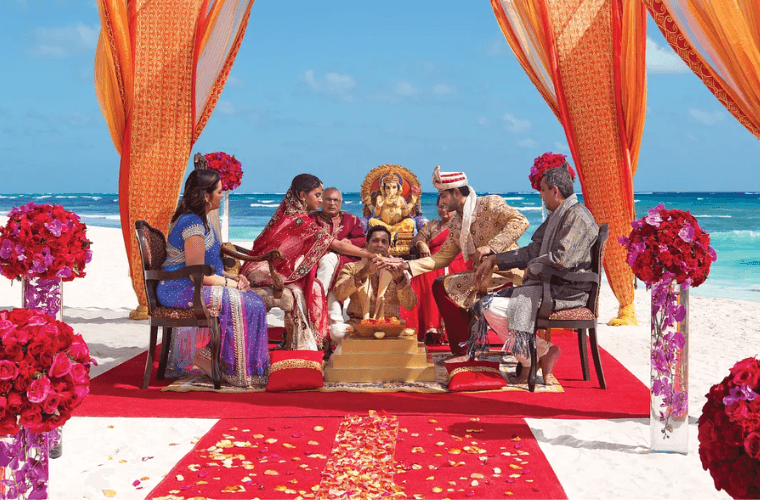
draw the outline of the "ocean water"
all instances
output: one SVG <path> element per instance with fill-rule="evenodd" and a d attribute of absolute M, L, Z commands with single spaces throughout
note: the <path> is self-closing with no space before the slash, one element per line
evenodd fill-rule
<path fill-rule="evenodd" d="M 731 298 L 760 302 L 760 192 L 735 193 L 702 193 L 642 192 L 634 194 L 637 217 L 661 203 L 670 209 L 676 208 L 690 211 L 697 219 L 701 227 L 711 235 L 711 243 L 718 255 L 718 261 L 713 263 L 708 280 L 701 286 L 692 290 L 693 295 Z M 65 193 L 61 194 L 0 194 L 0 215 L 6 215 L 10 209 L 28 202 L 58 204 L 78 214 L 86 225 L 120 228 L 118 196 L 114 194 L 94 193 L 81 194 Z M 267 223 L 282 199 L 284 193 L 263 193 L 243 194 L 231 193 L 230 208 L 231 215 L 230 238 L 236 241 L 253 241 Z M 520 245 L 528 244 L 532 234 L 542 221 L 541 200 L 536 192 L 523 193 L 499 193 L 509 205 L 518 209 L 528 218 L 531 226 L 519 241 Z M 361 203 L 359 193 L 344 193 L 343 210 L 361 216 Z M 423 212 L 430 219 L 436 218 L 435 202 L 437 193 L 423 193 L 421 200 Z"/>

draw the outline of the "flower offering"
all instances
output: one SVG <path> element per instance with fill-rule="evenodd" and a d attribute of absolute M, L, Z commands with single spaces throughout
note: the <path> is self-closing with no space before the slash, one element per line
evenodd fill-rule
<path fill-rule="evenodd" d="M 208 163 L 208 168 L 216 170 L 219 172 L 221 178 L 223 191 L 230 191 L 240 186 L 243 173 L 241 166 L 241 162 L 234 157 L 223 152 L 215 152 L 204 155 Z"/>
<path fill-rule="evenodd" d="M 540 191 L 540 185 L 545 171 L 549 169 L 564 166 L 568 169 L 573 180 L 575 179 L 575 172 L 566 160 L 566 155 L 556 154 L 548 152 L 534 159 L 534 163 L 530 170 L 529 179 L 534 190 Z"/>
<path fill-rule="evenodd" d="M 0 273 L 10 279 L 21 279 L 22 277 L 70 281 L 77 277 L 85 277 L 85 265 L 91 261 L 92 255 L 90 248 L 91 243 L 86 236 L 86 226 L 75 213 L 69 211 L 58 205 L 40 205 L 30 202 L 25 205 L 13 208 L 8 214 L 9 218 L 5 227 L 0 228 Z"/>
<path fill-rule="evenodd" d="M 760 360 L 753 358 L 747 358 L 734 365 L 729 374 L 718 384 L 711 387 L 698 423 L 699 453 L 703 468 L 709 471 L 718 490 L 723 489 L 734 498 L 760 498 Z"/>

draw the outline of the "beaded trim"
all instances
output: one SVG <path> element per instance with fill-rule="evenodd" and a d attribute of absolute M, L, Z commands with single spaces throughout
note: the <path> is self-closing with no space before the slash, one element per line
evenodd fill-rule
<path fill-rule="evenodd" d="M 321 372 L 322 370 L 322 362 L 299 359 L 286 359 L 288 360 L 279 361 L 271 365 L 270 370 L 270 374 L 281 370 L 300 368 L 316 369 Z"/>
<path fill-rule="evenodd" d="M 484 366 L 472 366 L 468 367 L 461 367 L 454 369 L 449 375 L 451 379 L 456 375 L 460 373 L 467 372 L 489 372 L 496 373 L 500 374 L 500 371 L 496 368 Z"/>

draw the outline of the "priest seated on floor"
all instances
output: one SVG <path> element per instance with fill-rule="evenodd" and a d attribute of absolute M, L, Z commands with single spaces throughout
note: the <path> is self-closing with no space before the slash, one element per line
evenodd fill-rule
<path fill-rule="evenodd" d="M 345 337 L 349 327 L 360 323 L 362 319 L 400 318 L 400 306 L 409 311 L 416 304 L 417 298 L 404 271 L 395 269 L 391 271 L 382 269 L 366 258 L 360 261 L 347 263 L 340 271 L 334 290 L 335 298 L 342 302 L 350 298 L 347 308 L 348 322 L 335 322 L 330 328 L 331 339 L 340 343 Z M 389 251 L 391 234 L 388 228 L 382 225 L 375 225 L 368 230 L 366 249 L 372 253 L 387 256 Z"/>

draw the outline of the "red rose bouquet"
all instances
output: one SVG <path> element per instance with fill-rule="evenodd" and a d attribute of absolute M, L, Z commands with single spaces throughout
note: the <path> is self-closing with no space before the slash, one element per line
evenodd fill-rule
<path fill-rule="evenodd" d="M 709 471 L 718 490 L 723 489 L 734 498 L 760 498 L 760 359 L 748 358 L 737 363 L 720 383 L 713 386 L 707 395 L 707 401 L 698 422 L 699 454 L 704 469 Z"/>
<path fill-rule="evenodd" d="M 219 172 L 221 178 L 223 191 L 230 191 L 240 186 L 243 173 L 240 162 L 234 157 L 222 152 L 214 152 L 205 155 L 209 169 L 213 169 Z"/>
<path fill-rule="evenodd" d="M 89 370 L 92 362 L 88 347 L 80 335 L 75 334 L 70 326 L 38 311 L 26 309 L 0 310 L 0 337 L 2 341 L 0 352 L 0 435 L 16 434 L 22 426 L 35 433 L 46 432 L 61 426 L 70 418 L 72 410 L 80 404 L 89 392 Z"/>
<path fill-rule="evenodd" d="M 0 229 L 0 273 L 10 279 L 20 279 L 24 277 L 44 279 L 60 279 L 66 282 L 85 275 L 84 267 L 92 258 L 90 247 L 91 243 L 86 236 L 86 226 L 75 213 L 69 211 L 58 205 L 38 205 L 30 202 L 22 207 L 16 207 L 9 211 L 7 224 Z"/>
<path fill-rule="evenodd" d="M 566 155 L 556 154 L 548 152 L 534 159 L 534 163 L 530 170 L 529 179 L 534 190 L 540 191 L 540 185 L 545 171 L 549 169 L 565 166 L 568 170 L 573 180 L 575 179 L 575 172 L 566 160 Z"/>
<path fill-rule="evenodd" d="M 717 259 L 716 252 L 710 246 L 710 237 L 700 227 L 696 220 L 690 213 L 679 210 L 666 210 L 663 204 L 649 210 L 646 216 L 631 223 L 633 229 L 628 237 L 620 237 L 619 242 L 627 249 L 628 263 L 636 276 L 649 285 L 667 279 L 674 279 L 677 283 L 695 287 L 701 285 L 709 274 L 711 263 Z"/>

